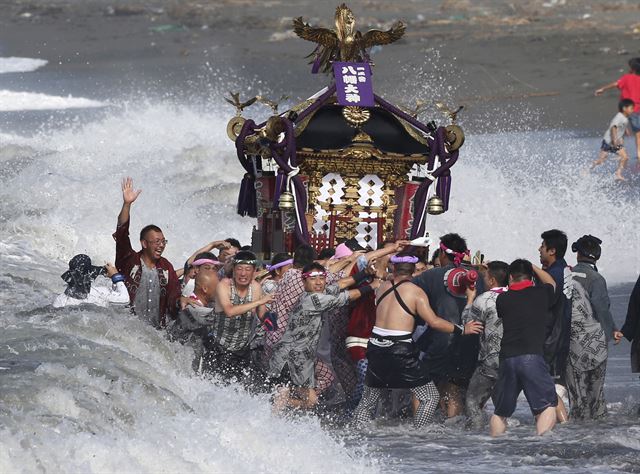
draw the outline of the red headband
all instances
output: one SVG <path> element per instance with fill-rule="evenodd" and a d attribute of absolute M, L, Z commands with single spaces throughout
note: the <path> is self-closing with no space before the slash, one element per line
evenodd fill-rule
<path fill-rule="evenodd" d="M 440 243 L 440 249 L 446 253 L 446 254 L 453 255 L 454 257 L 454 264 L 455 266 L 459 266 L 462 262 L 465 256 L 470 256 L 470 250 L 468 250 L 468 249 L 463 252 L 457 252 L 452 250 L 447 247 L 441 242 Z"/>

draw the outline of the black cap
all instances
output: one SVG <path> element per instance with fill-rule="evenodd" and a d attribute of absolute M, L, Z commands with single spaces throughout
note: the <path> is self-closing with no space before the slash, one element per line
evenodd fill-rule
<path fill-rule="evenodd" d="M 601 255 L 601 247 L 602 241 L 598 238 L 594 236 L 589 234 L 590 235 L 584 235 L 577 240 L 577 241 L 573 243 L 571 248 L 573 252 L 579 253 L 581 255 L 595 261 L 599 259 Z"/>

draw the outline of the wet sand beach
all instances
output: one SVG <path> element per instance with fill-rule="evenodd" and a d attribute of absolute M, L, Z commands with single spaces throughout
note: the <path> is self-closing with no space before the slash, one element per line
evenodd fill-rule
<path fill-rule="evenodd" d="M 408 23 L 405 39 L 374 54 L 376 92 L 390 99 L 402 102 L 413 96 L 429 103 L 438 100 L 467 106 L 460 119 L 471 132 L 529 128 L 568 128 L 600 133 L 616 109 L 617 95 L 613 92 L 602 98 L 593 98 L 593 90 L 625 73 L 627 59 L 640 53 L 640 3 L 629 2 L 555 0 L 522 2 L 493 1 L 475 2 L 462 0 L 389 2 L 356 0 L 349 3 L 356 15 L 359 29 L 387 27 L 398 18 Z M 331 26 L 336 1 L 264 1 L 223 0 L 206 2 L 134 1 L 4 1 L 0 2 L 0 56 L 42 57 L 50 61 L 47 70 L 53 74 L 76 74 L 95 78 L 98 94 L 101 88 L 118 88 L 124 93 L 174 91 L 188 95 L 205 95 L 208 71 L 217 79 L 237 78 L 238 88 L 253 93 L 260 88 L 278 98 L 283 92 L 302 99 L 324 85 L 326 77 L 312 76 L 304 58 L 314 46 L 293 36 L 290 18 L 301 15 L 316 25 Z M 419 87 L 425 82 L 434 89 Z"/>

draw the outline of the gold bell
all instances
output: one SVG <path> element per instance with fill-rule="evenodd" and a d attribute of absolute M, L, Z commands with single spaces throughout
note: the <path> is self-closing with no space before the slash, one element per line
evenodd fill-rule
<path fill-rule="evenodd" d="M 293 209 L 295 206 L 294 196 L 289 191 L 285 191 L 280 194 L 279 200 L 279 204 L 278 202 L 279 209 L 283 211 L 287 211 Z"/>
<path fill-rule="evenodd" d="M 438 215 L 444 213 L 444 202 L 439 196 L 435 195 L 428 199 L 427 206 L 427 210 L 428 214 L 433 215 Z"/>

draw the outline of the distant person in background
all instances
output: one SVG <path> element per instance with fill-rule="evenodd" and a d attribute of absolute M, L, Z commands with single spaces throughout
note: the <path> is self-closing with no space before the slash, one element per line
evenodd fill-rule
<path fill-rule="evenodd" d="M 122 180 L 123 205 L 118 217 L 117 228 L 113 236 L 116 242 L 116 256 L 115 267 L 125 276 L 125 284 L 129 293 L 131 303 L 135 314 L 158 329 L 166 327 L 168 317 L 175 320 L 178 309 L 178 301 L 181 290 L 178 278 L 171 263 L 162 256 L 167 244 L 161 229 L 154 225 L 147 225 L 140 232 L 141 251 L 135 252 L 131 245 L 129 233 L 130 208 L 143 190 L 133 190 L 133 179 L 128 177 Z"/>
<path fill-rule="evenodd" d="M 426 269 L 430 269 L 434 268 L 439 267 L 441 266 L 439 257 L 440 251 L 440 249 L 436 249 L 433 253 L 432 257 L 427 266 L 428 268 Z"/>
<path fill-rule="evenodd" d="M 607 159 L 610 153 L 617 154 L 619 158 L 618 166 L 614 175 L 616 180 L 622 181 L 627 180 L 623 177 L 622 173 L 628 161 L 628 155 L 624 147 L 624 136 L 627 130 L 629 122 L 628 117 L 632 114 L 634 107 L 634 103 L 629 99 L 622 99 L 619 104 L 619 111 L 612 119 L 602 141 L 601 148 L 598 159 L 593 162 L 591 169 L 604 163 Z"/>
<path fill-rule="evenodd" d="M 640 166 L 640 56 L 629 60 L 629 72 L 621 77 L 616 81 L 596 90 L 594 95 L 598 96 L 602 94 L 607 90 L 617 88 L 620 90 L 620 100 L 628 99 L 632 101 L 635 105 L 633 113 L 629 118 L 632 133 L 635 135 L 636 143 L 636 149 L 638 161 L 638 166 Z"/>
<path fill-rule="evenodd" d="M 421 274 L 428 269 L 428 266 L 424 261 L 420 260 L 416 263 L 415 268 L 415 270 L 412 277 L 416 277 Z"/>
<path fill-rule="evenodd" d="M 57 296 L 53 303 L 56 308 L 86 304 L 91 304 L 103 307 L 114 305 L 126 305 L 129 301 L 129 296 L 124 283 L 124 276 L 120 274 L 112 264 L 108 263 L 103 267 L 93 266 L 90 257 L 82 253 L 73 257 L 69 262 L 69 269 L 60 276 L 67 283 L 67 287 L 63 293 Z M 104 275 L 110 278 L 112 282 L 112 287 L 100 286 L 93 286 L 93 282 L 99 275 Z"/>

